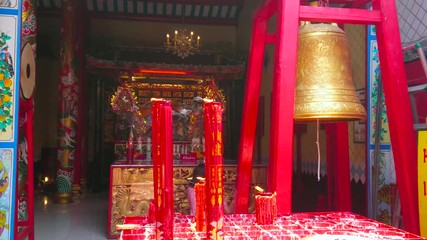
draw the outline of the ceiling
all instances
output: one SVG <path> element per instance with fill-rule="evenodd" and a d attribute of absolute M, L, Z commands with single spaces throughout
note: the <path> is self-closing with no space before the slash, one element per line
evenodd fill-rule
<path fill-rule="evenodd" d="M 91 17 L 126 19 L 144 20 L 148 20 L 164 22 L 187 23 L 226 25 L 236 25 L 241 11 L 243 7 L 243 0 L 184 0 L 180 1 L 166 0 L 85 0 L 86 9 Z M 62 6 L 62 0 L 38 0 L 38 10 L 41 15 L 58 12 L 59 13 Z"/>
<path fill-rule="evenodd" d="M 240 13 L 244 7 L 244 3 L 250 1 L 256 1 L 261 2 L 261 0 L 162 0 L 84 0 L 86 8 L 91 18 L 105 18 L 154 21 L 160 22 L 181 23 L 205 24 L 224 25 L 237 25 Z M 38 10 L 40 15 L 59 14 L 62 6 L 62 0 L 37 0 Z M 324 0 L 334 7 L 348 7 L 357 8 L 363 6 L 372 0 Z M 309 0 L 300 0 L 302 5 L 306 5 Z"/>

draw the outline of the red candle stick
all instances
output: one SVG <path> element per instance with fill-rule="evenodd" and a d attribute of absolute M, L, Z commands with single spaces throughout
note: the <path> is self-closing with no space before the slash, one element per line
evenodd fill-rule
<path fill-rule="evenodd" d="M 126 142 L 127 152 L 127 164 L 132 164 L 133 162 L 133 157 L 134 153 L 133 148 L 133 132 L 131 127 L 130 131 L 127 143 Z"/>
<path fill-rule="evenodd" d="M 151 200 L 149 203 L 148 218 L 148 222 L 150 223 L 154 223 L 156 218 L 155 213 L 155 204 L 154 200 Z"/>
<path fill-rule="evenodd" d="M 223 109 L 220 103 L 206 100 L 204 106 L 205 146 L 206 186 L 206 205 L 207 211 L 206 215 L 207 219 L 207 239 L 223 239 L 224 203 L 223 167 L 223 153 L 222 130 L 222 113 Z"/>
<path fill-rule="evenodd" d="M 151 99 L 152 105 L 152 143 L 153 165 L 154 191 L 155 200 L 156 232 L 156 239 L 173 239 L 173 216 L 174 210 L 173 187 L 173 171 L 172 126 L 172 110 L 170 101 L 159 99 Z"/>
<path fill-rule="evenodd" d="M 200 232 L 205 231 L 206 231 L 206 191 L 204 179 L 196 183 L 194 187 L 196 200 L 196 211 L 195 215 L 196 227 L 196 231 Z"/>
<path fill-rule="evenodd" d="M 276 193 L 267 192 L 263 192 L 262 188 L 256 187 L 257 190 L 260 191 L 255 197 L 256 222 L 261 225 L 268 224 L 273 224 L 274 219 L 277 217 Z"/>

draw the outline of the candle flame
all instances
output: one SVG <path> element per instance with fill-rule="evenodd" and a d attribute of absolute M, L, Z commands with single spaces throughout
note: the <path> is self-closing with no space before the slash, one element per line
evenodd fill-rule
<path fill-rule="evenodd" d="M 150 101 L 152 102 L 156 102 L 161 101 L 165 103 L 171 103 L 171 101 L 167 99 L 159 98 L 151 98 Z"/>
<path fill-rule="evenodd" d="M 198 177 L 196 178 L 200 181 L 204 181 L 206 179 L 203 177 Z"/>
<path fill-rule="evenodd" d="M 214 100 L 213 99 L 203 98 L 203 101 L 206 103 L 214 102 Z"/>
<path fill-rule="evenodd" d="M 255 186 L 255 190 L 256 190 L 260 192 L 264 192 L 264 189 L 258 186 Z"/>

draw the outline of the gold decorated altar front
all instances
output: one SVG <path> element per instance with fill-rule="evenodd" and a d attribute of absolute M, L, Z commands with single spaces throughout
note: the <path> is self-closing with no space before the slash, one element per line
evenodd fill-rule
<path fill-rule="evenodd" d="M 116 229 L 116 224 L 122 224 L 125 216 L 140 216 L 148 214 L 149 203 L 153 198 L 154 194 L 153 183 L 153 169 L 151 165 L 110 165 L 110 177 L 108 219 L 108 234 L 109 238 L 118 237 L 119 233 Z M 189 214 L 189 204 L 186 193 L 186 189 L 188 186 L 188 182 L 187 178 L 191 177 L 193 172 L 194 166 L 184 165 L 178 165 L 174 167 L 173 179 L 174 187 L 175 213 Z M 224 196 L 227 203 L 231 203 L 234 197 L 237 169 L 237 165 L 224 165 Z M 259 165 L 253 167 L 252 174 L 252 188 L 256 185 L 265 186 L 266 182 L 266 166 Z M 253 212 L 253 203 L 248 210 Z"/>

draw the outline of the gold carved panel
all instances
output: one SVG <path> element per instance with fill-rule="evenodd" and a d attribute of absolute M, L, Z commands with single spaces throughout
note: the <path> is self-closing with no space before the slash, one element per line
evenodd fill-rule
<path fill-rule="evenodd" d="M 149 201 L 154 198 L 153 179 L 153 169 L 149 166 L 139 166 L 129 167 L 111 166 L 111 179 L 110 192 L 111 196 L 110 215 L 110 236 L 118 236 L 119 234 L 115 226 L 118 224 L 122 224 L 125 216 L 131 216 L 148 215 Z M 184 214 L 189 214 L 189 204 L 186 192 L 188 185 L 188 178 L 192 177 L 194 167 L 186 166 L 174 166 L 173 178 L 174 184 L 174 211 Z M 237 174 L 237 166 L 224 166 L 224 196 L 227 205 L 232 203 L 235 195 L 235 186 Z M 254 194 L 253 186 L 258 185 L 265 186 L 266 178 L 266 167 L 258 167 L 254 166 L 252 173 L 252 187 L 251 194 Z M 253 202 L 251 202 L 249 208 L 249 212 L 253 212 Z"/>

